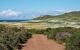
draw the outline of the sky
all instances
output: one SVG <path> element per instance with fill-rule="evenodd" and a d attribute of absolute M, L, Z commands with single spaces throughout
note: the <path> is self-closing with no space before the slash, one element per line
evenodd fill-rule
<path fill-rule="evenodd" d="M 6 19 L 10 19 L 8 20 L 13 19 L 31 19 L 37 17 L 38 15 L 42 15 L 53 14 L 53 15 L 57 13 L 59 14 L 60 13 L 68 11 L 79 11 L 80 9 L 80 0 L 0 0 L 0 20 Z"/>

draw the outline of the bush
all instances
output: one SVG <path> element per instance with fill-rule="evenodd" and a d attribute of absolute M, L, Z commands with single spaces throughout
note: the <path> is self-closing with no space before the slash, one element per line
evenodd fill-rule
<path fill-rule="evenodd" d="M 61 27 L 57 28 L 52 28 L 54 29 L 50 28 L 47 28 L 45 32 L 47 36 L 49 39 L 53 39 L 59 42 L 60 43 L 65 43 L 66 47 L 66 50 L 80 50 L 80 28 L 76 28 L 68 27 Z"/>
<path fill-rule="evenodd" d="M 0 49 L 3 48 L 5 48 L 2 50 L 5 50 L 6 47 L 6 50 L 13 50 L 17 49 L 19 44 L 25 43 L 27 40 L 28 39 L 32 37 L 31 35 L 33 35 L 25 29 L 24 28 L 10 27 L 5 27 L 1 25 L 0 26 L 1 30 L 0 28 Z"/>
<path fill-rule="evenodd" d="M 57 38 L 60 42 L 61 41 L 65 42 L 66 38 L 70 37 L 71 35 L 77 32 L 80 32 L 80 29 L 69 27 L 61 27 L 57 28 L 47 28 L 46 30 L 46 34 L 49 39 L 53 39 L 57 40 Z"/>
<path fill-rule="evenodd" d="M 66 39 L 66 50 L 80 50 L 80 32 L 77 33 L 77 31 L 74 35 L 73 33 L 73 36 L 69 38 Z"/>
<path fill-rule="evenodd" d="M 47 28 L 45 33 L 47 36 L 47 38 L 51 39 L 55 39 L 55 34 L 56 36 L 55 31 L 56 30 L 49 28 Z"/>
<path fill-rule="evenodd" d="M 8 50 L 8 47 L 3 44 L 0 44 L 0 50 Z"/>

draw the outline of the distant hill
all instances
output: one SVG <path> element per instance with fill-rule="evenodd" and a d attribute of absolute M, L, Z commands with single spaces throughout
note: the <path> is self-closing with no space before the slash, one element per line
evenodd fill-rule
<path fill-rule="evenodd" d="M 66 13 L 59 15 L 55 16 L 49 15 L 40 16 L 36 18 L 33 19 L 36 20 L 43 20 L 46 19 L 44 20 L 48 19 L 59 18 L 67 19 L 71 19 L 75 20 L 80 18 L 80 11 L 73 11 L 71 12 Z"/>
<path fill-rule="evenodd" d="M 53 15 L 44 15 L 44 16 L 39 16 L 39 17 L 35 18 L 31 21 L 40 24 L 38 26 L 40 25 L 40 26 L 42 26 L 42 28 L 57 28 L 57 27 L 74 27 L 74 28 L 80 28 L 80 11 L 72 11 L 72 12 L 68 12 L 60 15 L 53 16 Z M 43 26 L 45 26 L 43 27 Z M 41 27 L 40 28 L 41 28 Z"/>

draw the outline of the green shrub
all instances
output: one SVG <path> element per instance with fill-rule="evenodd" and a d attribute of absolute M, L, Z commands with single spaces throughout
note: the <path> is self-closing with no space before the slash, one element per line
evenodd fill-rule
<path fill-rule="evenodd" d="M 68 27 L 60 27 L 58 28 L 47 28 L 46 30 L 46 34 L 49 39 L 56 39 L 54 40 L 59 39 L 57 40 L 65 42 L 66 38 L 71 36 L 73 34 L 77 32 L 80 32 L 80 29 L 76 28 Z M 59 35 L 57 39 L 56 36 L 58 35 Z"/>
<path fill-rule="evenodd" d="M 55 39 L 55 35 L 57 35 L 53 32 L 55 32 L 55 30 L 50 28 L 47 28 L 46 31 L 47 38 L 51 39 Z"/>
<path fill-rule="evenodd" d="M 8 47 L 5 45 L 1 43 L 0 44 L 0 50 L 8 50 Z"/>
<path fill-rule="evenodd" d="M 8 50 L 13 50 L 17 49 L 19 44 L 25 43 L 27 40 L 28 39 L 32 37 L 31 35 L 33 35 L 25 29 L 24 28 L 10 27 L 5 27 L 1 25 L 0 26 L 0 48 L 4 48 L 4 50 L 5 50 L 5 48 Z M 1 31 L 1 29 L 2 29 L 2 30 Z"/>
<path fill-rule="evenodd" d="M 66 50 L 80 50 L 80 32 L 75 32 L 77 33 L 73 34 L 73 36 L 69 38 L 66 39 Z"/>

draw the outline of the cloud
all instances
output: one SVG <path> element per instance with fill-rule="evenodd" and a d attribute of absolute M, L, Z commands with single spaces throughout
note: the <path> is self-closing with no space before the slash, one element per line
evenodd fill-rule
<path fill-rule="evenodd" d="M 7 17 L 19 16 L 21 15 L 21 12 L 10 10 L 12 9 L 7 9 L 9 10 L 4 10 L 0 12 L 0 16 Z"/>

